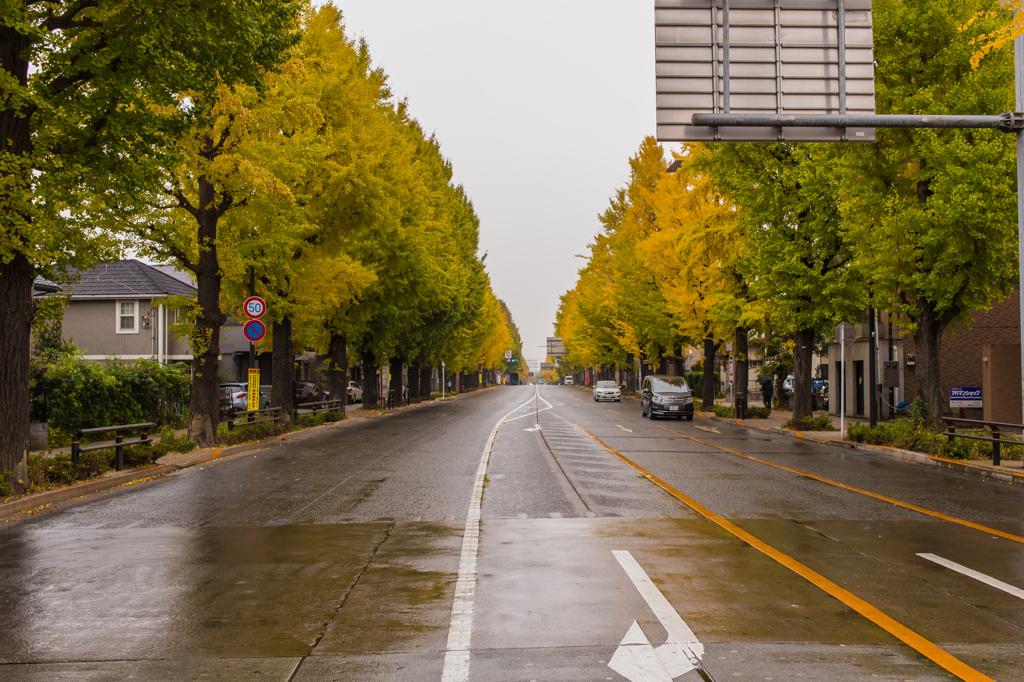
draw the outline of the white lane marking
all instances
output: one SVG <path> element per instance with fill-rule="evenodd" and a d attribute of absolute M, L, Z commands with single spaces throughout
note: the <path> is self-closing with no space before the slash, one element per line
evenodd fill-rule
<path fill-rule="evenodd" d="M 964 566 L 930 553 L 917 553 L 918 556 L 975 579 L 1019 598 L 1024 599 L 1024 589 L 1016 587 Z"/>
<path fill-rule="evenodd" d="M 624 431 L 632 433 L 632 429 L 629 429 L 624 427 L 620 425 L 616 425 L 619 429 Z"/>
<path fill-rule="evenodd" d="M 617 550 L 612 552 L 668 634 L 665 643 L 656 648 L 652 647 L 635 621 L 624 639 L 608 664 L 614 670 L 633 682 L 670 682 L 675 678 L 701 667 L 700 660 L 704 652 L 703 645 L 628 551 Z M 654 653 L 661 669 L 650 661 L 650 653 Z"/>
<path fill-rule="evenodd" d="M 536 410 L 535 413 L 529 413 L 508 419 L 504 420 L 508 422 L 514 421 L 531 416 L 538 416 L 540 412 L 551 410 L 553 407 L 549 402 L 539 395 L 539 389 L 538 392 L 534 399 L 547 405 L 547 407 Z M 539 423 L 536 428 L 540 428 Z"/>
<path fill-rule="evenodd" d="M 711 432 L 713 433 L 720 434 L 720 430 L 719 432 L 716 428 L 710 427 L 705 427 L 697 425 L 693 425 L 694 427 L 695 428 L 703 430 L 707 432 Z"/>
<path fill-rule="evenodd" d="M 539 431 L 541 430 L 541 426 L 539 424 L 534 427 L 535 428 L 528 428 L 523 430 L 529 432 L 534 432 Z"/>
<path fill-rule="evenodd" d="M 442 682 L 468 682 L 473 608 L 483 489 L 488 461 L 498 430 L 508 417 L 534 400 L 536 396 L 505 415 L 494 427 L 483 450 L 473 486 L 460 557 L 460 561 L 442 675 Z"/>

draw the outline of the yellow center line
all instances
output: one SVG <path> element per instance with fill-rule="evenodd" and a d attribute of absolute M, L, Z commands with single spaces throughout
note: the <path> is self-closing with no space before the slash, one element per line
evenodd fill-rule
<path fill-rule="evenodd" d="M 875 493 L 844 484 L 806 472 L 775 463 L 697 438 L 681 432 L 662 426 L 657 427 L 702 444 L 754 461 L 787 471 L 854 492 L 868 496 L 904 508 L 926 515 L 965 526 L 1020 543 L 1024 543 L 1024 537 L 1015 535 L 962 519 L 950 516 Z"/>
<path fill-rule="evenodd" d="M 796 560 L 755 537 L 684 494 L 639 465 L 633 462 L 599 439 L 578 423 L 578 428 L 625 463 L 639 472 L 645 477 L 717 525 L 797 574 L 856 611 L 938 665 L 967 682 L 994 682 L 991 678 L 974 669 L 865 601 Z"/>

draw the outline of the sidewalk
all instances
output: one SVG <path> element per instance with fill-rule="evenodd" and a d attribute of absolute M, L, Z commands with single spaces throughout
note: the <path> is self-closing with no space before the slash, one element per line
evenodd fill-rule
<path fill-rule="evenodd" d="M 362 410 L 362 404 L 348 405 L 346 409 L 346 419 L 287 433 L 262 440 L 237 445 L 199 449 L 186 453 L 170 453 L 159 458 L 153 466 L 116 472 L 111 470 L 99 477 L 73 485 L 31 494 L 0 504 L 0 518 L 6 517 L 21 513 L 32 514 L 58 503 L 76 499 L 98 492 L 137 483 L 197 465 L 273 446 L 282 443 L 309 438 L 330 429 L 341 428 L 367 419 L 380 418 L 418 408 L 442 400 L 436 399 L 389 410 Z M 70 447 L 52 450 L 49 455 L 70 451 Z M 444 398 L 445 402 L 459 398 L 459 394 Z M 48 454 L 41 451 L 32 454 Z M 176 434 L 185 432 L 179 429 Z"/>
<path fill-rule="evenodd" d="M 985 460 L 960 460 L 944 458 L 885 446 L 871 445 L 842 440 L 837 417 L 831 416 L 837 431 L 824 431 L 802 432 L 782 428 L 782 424 L 792 418 L 792 412 L 773 410 L 769 418 L 741 420 L 717 417 L 713 412 L 697 412 L 701 416 L 712 420 L 734 423 L 744 427 L 775 433 L 799 440 L 857 450 L 893 459 L 937 467 L 986 478 L 990 478 L 1013 484 L 1024 485 L 1024 461 L 1003 459 L 998 467 Z M 845 421 L 848 428 L 851 423 L 866 423 L 867 420 L 847 417 Z M 828 414 L 822 411 L 815 413 L 815 416 Z"/>

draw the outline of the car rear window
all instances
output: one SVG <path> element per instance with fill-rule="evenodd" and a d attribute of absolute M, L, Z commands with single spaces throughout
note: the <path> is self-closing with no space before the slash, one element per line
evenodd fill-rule
<path fill-rule="evenodd" d="M 612 381 L 599 381 L 597 384 L 597 388 L 615 388 L 618 386 Z"/>

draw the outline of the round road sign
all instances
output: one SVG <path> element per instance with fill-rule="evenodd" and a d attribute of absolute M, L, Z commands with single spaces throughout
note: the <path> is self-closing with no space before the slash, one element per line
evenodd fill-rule
<path fill-rule="evenodd" d="M 267 330 L 265 323 L 257 320 L 250 320 L 244 325 L 243 332 L 247 340 L 254 343 L 260 341 L 265 337 Z"/>
<path fill-rule="evenodd" d="M 847 322 L 844 322 L 837 326 L 835 333 L 835 341 L 841 343 L 846 346 L 849 346 L 853 344 L 856 338 L 856 331 L 853 325 Z"/>
<path fill-rule="evenodd" d="M 257 296 L 251 296 L 244 301 L 243 306 L 243 311 L 249 318 L 254 319 L 262 318 L 265 314 L 267 309 L 265 301 L 261 298 Z"/>

